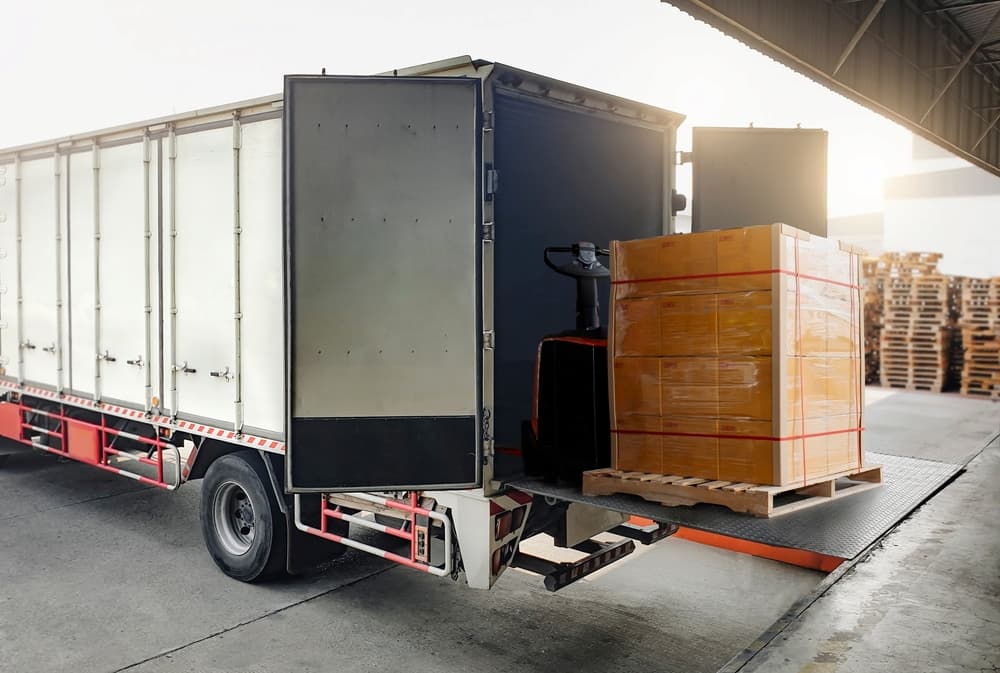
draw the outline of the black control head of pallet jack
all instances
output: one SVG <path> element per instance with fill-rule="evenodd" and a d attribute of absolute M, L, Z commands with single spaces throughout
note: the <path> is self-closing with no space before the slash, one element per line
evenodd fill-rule
<path fill-rule="evenodd" d="M 556 273 L 575 278 L 606 278 L 610 276 L 610 270 L 598 261 L 598 256 L 609 256 L 609 250 L 601 248 L 590 242 L 582 241 L 568 246 L 554 246 L 545 248 L 543 257 L 546 265 Z M 569 262 L 557 266 L 551 259 L 551 253 L 569 253 L 574 256 Z"/>

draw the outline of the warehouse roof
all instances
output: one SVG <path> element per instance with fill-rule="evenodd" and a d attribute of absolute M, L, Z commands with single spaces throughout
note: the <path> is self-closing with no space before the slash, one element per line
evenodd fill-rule
<path fill-rule="evenodd" d="M 797 0 L 793 2 L 775 2 L 768 0 L 663 0 L 889 118 L 994 174 L 1000 175 L 1000 0 Z"/>

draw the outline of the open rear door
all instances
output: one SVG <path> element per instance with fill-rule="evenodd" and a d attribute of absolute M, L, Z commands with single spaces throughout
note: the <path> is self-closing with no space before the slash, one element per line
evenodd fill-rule
<path fill-rule="evenodd" d="M 692 231 L 699 232 L 781 222 L 823 237 L 827 236 L 827 131 L 819 129 L 744 127 L 693 127 L 692 132 L 693 182 L 692 207 Z"/>
<path fill-rule="evenodd" d="M 481 481 L 482 280 L 480 79 L 442 78 L 287 76 L 284 91 L 284 245 L 287 327 L 287 485 L 292 492 L 460 488 L 477 486 Z"/>

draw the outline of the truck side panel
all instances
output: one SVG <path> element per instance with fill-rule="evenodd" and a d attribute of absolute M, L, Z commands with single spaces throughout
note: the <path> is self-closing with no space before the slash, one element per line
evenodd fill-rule
<path fill-rule="evenodd" d="M 96 359 L 97 348 L 95 341 L 95 280 L 94 257 L 95 238 L 94 223 L 94 180 L 93 153 L 89 151 L 71 154 L 68 158 L 70 181 L 68 190 L 71 224 L 68 239 L 69 278 L 68 313 L 71 323 L 69 388 L 82 395 L 92 397 L 95 391 Z"/>
<path fill-rule="evenodd" d="M 175 411 L 180 417 L 220 421 L 223 427 L 233 427 L 235 420 L 235 381 L 221 376 L 211 376 L 211 372 L 235 371 L 235 357 L 233 314 L 233 227 L 234 223 L 233 174 L 233 131 L 227 127 L 177 136 L 176 181 L 176 196 L 177 259 L 167 262 L 175 265 L 177 298 L 176 303 L 177 366 L 193 370 L 177 374 L 178 403 Z M 275 250 L 274 267 L 280 269 L 280 255 Z"/>
<path fill-rule="evenodd" d="M 101 324 L 101 352 L 108 355 L 102 362 L 102 398 L 117 400 L 138 408 L 144 408 L 145 400 L 146 339 L 145 322 L 145 256 L 144 217 L 145 199 L 142 143 L 132 143 L 124 146 L 102 149 L 100 155 L 100 184 L 101 266 L 100 270 Z M 154 186 L 151 193 L 155 196 L 155 175 L 150 171 Z M 87 267 L 94 267 L 92 257 Z M 155 248 L 150 257 L 155 260 Z"/>
<path fill-rule="evenodd" d="M 21 205 L 23 303 L 24 379 L 53 388 L 57 385 L 57 360 L 56 253 L 56 194 L 55 161 L 51 156 L 22 162 Z"/>
<path fill-rule="evenodd" d="M 243 124 L 240 157 L 241 294 L 242 328 L 243 395 L 246 426 L 265 431 L 282 432 L 284 424 L 284 345 L 281 212 L 281 118 Z"/>
<path fill-rule="evenodd" d="M 233 429 L 237 422 L 236 249 L 236 208 L 239 203 L 241 285 L 240 299 L 243 423 L 251 433 L 282 439 L 284 350 L 281 248 L 281 120 L 273 118 L 242 124 L 236 135 L 232 125 L 188 130 L 176 136 L 175 194 L 171 194 L 169 139 L 158 134 L 146 143 L 139 137 L 97 148 L 79 147 L 58 157 L 34 155 L 21 160 L 20 206 L 23 312 L 23 330 L 18 330 L 18 195 L 17 166 L 13 161 L 0 165 L 0 367 L 10 380 L 19 376 L 19 340 L 24 339 L 24 383 L 56 389 L 140 410 L 156 407 L 211 426 Z M 177 373 L 178 409 L 172 410 L 171 366 L 188 369 Z M 170 227 L 176 221 L 177 259 L 171 260 Z M 176 284 L 177 315 L 170 314 L 172 276 Z M 171 327 L 177 328 L 176 361 L 171 357 Z M 57 206 L 61 241 L 55 235 Z"/>
<path fill-rule="evenodd" d="M 4 376 L 8 378 L 16 378 L 18 374 L 17 273 L 16 212 L 16 191 L 15 166 L 11 164 L 0 165 L 0 367 Z"/>

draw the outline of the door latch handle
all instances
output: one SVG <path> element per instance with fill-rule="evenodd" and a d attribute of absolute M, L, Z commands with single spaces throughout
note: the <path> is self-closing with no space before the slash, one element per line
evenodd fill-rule
<path fill-rule="evenodd" d="M 233 377 L 227 365 L 223 370 L 215 371 L 210 371 L 210 376 L 223 379 L 228 383 Z"/>
<path fill-rule="evenodd" d="M 22 349 L 34 350 L 37 346 L 31 342 L 29 341 L 31 340 L 25 340 L 21 345 Z"/>
<path fill-rule="evenodd" d="M 55 354 L 56 350 L 56 346 L 54 343 L 49 346 L 45 347 L 42 348 L 43 351 L 48 353 Z"/>
<path fill-rule="evenodd" d="M 115 356 L 111 356 L 107 349 L 103 354 L 98 354 L 98 360 L 102 360 L 108 362 L 116 362 L 117 358 Z"/>
<path fill-rule="evenodd" d="M 187 361 L 185 361 L 180 365 L 174 365 L 172 369 L 176 372 L 179 372 L 187 374 L 191 374 L 196 373 L 197 369 L 189 367 Z"/>
<path fill-rule="evenodd" d="M 139 368 L 143 367 L 143 360 L 141 356 L 139 356 L 135 359 L 126 360 L 126 364 L 141 367 Z"/>

